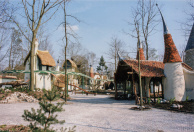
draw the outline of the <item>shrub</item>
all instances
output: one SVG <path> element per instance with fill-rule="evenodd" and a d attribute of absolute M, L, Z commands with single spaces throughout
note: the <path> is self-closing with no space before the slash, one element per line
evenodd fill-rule
<path fill-rule="evenodd" d="M 157 100 L 157 104 L 160 104 L 160 98 L 158 96 Z"/>
<path fill-rule="evenodd" d="M 58 98 L 59 98 L 59 92 L 54 88 L 50 91 L 43 90 L 44 94 L 43 98 L 42 99 L 39 103 L 40 107 L 41 108 L 36 110 L 33 108 L 32 107 L 31 112 L 27 110 L 24 110 L 24 115 L 21 116 L 25 119 L 24 120 L 31 122 L 29 126 L 32 130 L 33 131 L 45 131 L 43 132 L 55 131 L 49 128 L 51 124 L 55 124 L 59 123 L 63 124 L 65 122 L 64 120 L 60 121 L 57 118 L 56 112 L 60 112 L 64 110 L 63 109 L 62 107 L 64 103 L 57 103 L 56 105 L 51 102 L 55 100 Z M 44 128 L 42 129 L 36 125 L 40 125 Z"/>
<path fill-rule="evenodd" d="M 189 99 L 189 96 L 186 96 L 186 101 L 190 100 Z"/>
<path fill-rule="evenodd" d="M 175 100 L 175 96 L 174 98 L 170 99 L 170 101 L 169 101 L 171 105 Z"/>
<path fill-rule="evenodd" d="M 2 95 L 3 94 L 6 92 L 2 89 L 1 93 L 2 91 Z"/>
<path fill-rule="evenodd" d="M 151 102 L 151 98 L 148 98 L 148 104 L 152 103 Z"/>

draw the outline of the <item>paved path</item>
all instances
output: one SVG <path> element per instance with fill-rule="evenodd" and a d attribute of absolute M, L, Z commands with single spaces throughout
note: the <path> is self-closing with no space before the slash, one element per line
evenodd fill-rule
<path fill-rule="evenodd" d="M 62 125 L 57 124 L 53 126 L 53 127 L 58 129 L 62 127 L 69 127 L 76 126 L 76 132 L 150 132 L 157 132 L 161 131 L 168 132 L 194 132 L 194 115 L 192 114 L 177 113 L 164 110 L 154 109 L 156 108 L 146 111 L 138 111 L 130 110 L 130 108 L 135 106 L 134 101 L 130 101 L 124 100 L 125 101 L 111 99 L 108 95 L 96 95 L 98 96 L 91 95 L 85 96 L 87 95 L 72 95 L 73 100 L 69 101 L 69 104 L 64 106 L 65 111 L 57 115 L 60 120 L 65 119 L 66 123 Z M 21 116 L 23 113 L 24 109 L 31 109 L 31 107 L 38 108 L 38 103 L 19 103 L 15 104 L 0 104 L 0 124 L 21 124 L 25 125 L 30 124 L 23 120 Z"/>

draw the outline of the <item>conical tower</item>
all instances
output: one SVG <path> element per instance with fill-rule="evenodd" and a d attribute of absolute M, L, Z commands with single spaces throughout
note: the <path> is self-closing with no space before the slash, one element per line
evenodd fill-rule
<path fill-rule="evenodd" d="M 185 83 L 183 71 L 182 65 L 182 61 L 177 49 L 173 41 L 171 34 L 170 34 L 165 22 L 162 14 L 159 8 L 158 8 L 160 12 L 162 19 L 163 23 L 164 37 L 165 49 L 164 58 L 163 62 L 165 63 L 164 72 L 166 79 L 164 79 L 164 98 L 168 100 L 175 98 L 175 100 L 180 101 L 182 101 L 186 99 L 185 94 Z"/>
<path fill-rule="evenodd" d="M 140 51 L 138 52 L 137 53 L 136 57 L 137 61 L 139 57 L 139 52 L 140 52 L 140 60 L 145 60 L 144 52 L 143 48 L 142 43 L 141 43 L 138 51 Z"/>
<path fill-rule="evenodd" d="M 194 24 L 193 22 L 193 26 L 189 37 L 185 51 L 185 58 L 184 62 L 188 65 L 194 69 Z"/>

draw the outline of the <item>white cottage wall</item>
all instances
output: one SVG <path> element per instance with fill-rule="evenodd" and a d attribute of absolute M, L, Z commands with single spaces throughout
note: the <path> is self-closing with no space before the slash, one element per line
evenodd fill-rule
<path fill-rule="evenodd" d="M 35 74 L 36 78 L 36 86 L 34 87 L 42 89 L 51 90 L 51 78 L 50 74 L 43 74 L 37 73 Z"/>
<path fill-rule="evenodd" d="M 185 101 L 186 97 L 185 90 L 185 81 L 183 71 L 182 64 L 179 62 L 175 62 L 177 63 L 166 63 L 165 62 L 164 73 L 166 77 L 166 79 L 164 81 L 164 98 L 168 100 L 173 99 L 175 96 L 175 100 L 178 101 Z"/>
<path fill-rule="evenodd" d="M 183 69 L 185 80 L 185 86 L 186 92 L 186 96 L 188 96 L 188 99 L 194 99 L 194 71 L 190 71 L 184 68 Z"/>
<path fill-rule="evenodd" d="M 29 58 L 26 62 L 25 69 L 25 71 L 30 71 L 30 65 Z M 27 82 L 30 78 L 30 73 L 25 73 L 24 77 L 24 81 Z"/>

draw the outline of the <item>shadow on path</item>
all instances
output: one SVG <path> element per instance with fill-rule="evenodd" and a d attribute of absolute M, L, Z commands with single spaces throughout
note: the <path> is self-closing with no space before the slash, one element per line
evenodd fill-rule
<path fill-rule="evenodd" d="M 74 95 L 70 98 L 73 98 L 68 102 L 80 103 L 84 103 L 99 104 L 115 104 L 115 102 L 118 106 L 119 104 L 126 105 L 135 105 L 135 100 L 115 100 L 114 97 L 112 97 L 108 95 L 98 95 L 94 96 L 90 95 L 92 96 L 87 95 L 89 96 L 83 95 Z"/>

